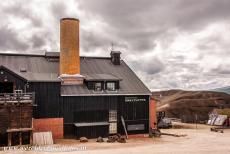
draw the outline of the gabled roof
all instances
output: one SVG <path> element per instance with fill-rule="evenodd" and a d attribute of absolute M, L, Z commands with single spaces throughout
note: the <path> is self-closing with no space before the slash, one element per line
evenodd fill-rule
<path fill-rule="evenodd" d="M 57 62 L 49 62 L 45 56 L 39 55 L 30 55 L 10 54 L 4 54 L 0 53 L 0 65 L 1 65 L 10 70 L 16 74 L 20 76 L 28 81 L 33 82 L 60 82 L 60 80 L 56 77 L 58 77 L 59 63 Z M 21 68 L 26 69 L 26 72 L 22 72 L 19 70 L 23 69 Z"/>
<path fill-rule="evenodd" d="M 120 65 L 114 65 L 111 61 L 110 57 L 81 57 L 80 64 L 80 69 L 82 75 L 86 76 L 86 79 L 92 80 L 97 79 L 105 79 L 107 78 L 111 80 L 120 80 L 120 89 L 115 92 L 108 92 L 106 91 L 102 93 L 96 93 L 92 91 L 87 89 L 86 85 L 78 86 L 61 86 L 61 96 L 69 96 L 92 95 L 151 95 L 151 93 L 147 87 L 143 83 L 136 75 L 127 65 L 122 59 Z M 61 82 L 58 78 L 59 74 L 59 61 L 53 60 L 49 60 L 49 56 L 53 57 L 57 57 L 58 55 L 56 52 L 51 54 L 47 53 L 43 55 L 30 55 L 8 54 L 4 54 L 0 53 L 0 66 L 2 65 L 23 78 L 24 78 L 30 82 Z M 20 69 L 25 68 L 27 72 L 21 72 Z"/>
<path fill-rule="evenodd" d="M 28 81 L 26 79 L 12 71 L 4 66 L 0 65 L 0 70 L 3 70 L 8 72 L 23 80 L 26 81 Z"/>

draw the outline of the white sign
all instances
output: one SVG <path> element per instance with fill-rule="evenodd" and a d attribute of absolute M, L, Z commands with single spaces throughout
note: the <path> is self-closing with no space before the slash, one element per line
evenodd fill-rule
<path fill-rule="evenodd" d="M 125 102 L 145 102 L 147 100 L 145 98 L 131 97 L 125 97 Z"/>

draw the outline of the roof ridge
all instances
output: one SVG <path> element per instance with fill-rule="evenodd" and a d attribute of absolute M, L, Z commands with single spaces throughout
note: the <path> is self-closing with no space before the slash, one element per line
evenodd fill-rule
<path fill-rule="evenodd" d="M 85 59 L 83 58 L 92 59 L 111 59 L 111 57 L 107 57 L 93 56 L 80 56 L 80 58 Z"/>
<path fill-rule="evenodd" d="M 27 53 L 29 54 L 22 53 L 10 52 L 12 53 L 7 52 L 7 53 L 0 52 L 0 55 L 9 56 L 30 56 L 41 57 L 45 56 L 45 54 L 41 54 Z"/>
<path fill-rule="evenodd" d="M 44 53 L 34 54 L 36 53 L 21 53 L 13 52 L 9 53 L 9 52 L 6 53 L 0 52 L 0 55 L 9 56 L 29 56 L 33 57 L 31 56 L 36 57 L 47 57 L 46 54 L 47 52 Z M 109 59 L 112 57 L 108 56 L 109 57 L 101 56 L 80 56 L 80 58 L 85 59 L 83 58 L 92 59 Z M 57 52 L 48 52 L 49 53 L 59 53 Z M 57 57 L 59 57 L 58 55 Z"/>

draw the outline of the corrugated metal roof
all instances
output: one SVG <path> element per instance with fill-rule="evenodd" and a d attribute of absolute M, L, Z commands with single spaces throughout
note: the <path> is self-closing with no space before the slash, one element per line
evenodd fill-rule
<path fill-rule="evenodd" d="M 85 85 L 81 86 L 71 86 L 73 85 L 65 86 L 61 86 L 61 96 L 69 96 L 92 95 L 117 95 L 126 94 L 151 95 L 151 93 L 147 87 L 143 83 L 136 75 L 127 65 L 122 59 L 120 65 L 116 65 L 112 64 L 110 58 L 94 57 L 81 57 L 80 65 L 81 69 L 81 74 L 87 76 L 92 79 L 93 78 L 111 78 L 115 79 L 115 78 L 120 80 L 120 89 L 116 91 L 108 92 L 110 91 L 105 91 L 100 93 L 89 90 L 87 88 Z M 45 55 L 17 55 L 1 54 L 0 52 L 0 66 L 3 66 L 22 77 L 31 82 L 61 82 L 58 78 L 59 72 L 59 61 L 49 61 Z M 20 72 L 20 68 L 25 68 L 27 72 Z"/>
<path fill-rule="evenodd" d="M 58 76 L 59 66 L 59 62 L 50 62 L 44 57 L 46 56 L 34 55 L 11 55 L 3 54 L 5 55 L 0 54 L 0 66 L 2 65 L 11 71 L 24 78 L 29 81 L 38 82 L 59 82 L 61 81 L 57 78 Z M 27 71 L 25 72 L 20 72 L 21 68 L 25 69 Z"/>
<path fill-rule="evenodd" d="M 123 80 L 113 75 L 109 74 L 83 74 L 82 75 L 86 77 L 84 78 L 88 81 L 92 81 L 103 80 L 109 81 L 107 80 L 114 80 L 112 81 L 119 80 Z"/>

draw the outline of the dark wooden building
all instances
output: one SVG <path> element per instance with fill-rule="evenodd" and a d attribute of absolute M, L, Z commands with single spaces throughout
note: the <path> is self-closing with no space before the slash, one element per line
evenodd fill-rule
<path fill-rule="evenodd" d="M 16 90 L 22 90 L 27 93 L 30 92 L 35 94 L 35 99 L 36 107 L 34 107 L 34 118 L 53 118 L 64 117 L 64 133 L 65 137 L 79 137 L 83 136 L 90 137 L 107 136 L 110 134 L 119 133 L 124 134 L 124 130 L 122 126 L 121 117 L 123 117 L 125 122 L 126 128 L 129 134 L 149 133 L 149 104 L 151 92 L 149 90 L 136 75 L 120 57 L 121 52 L 112 51 L 110 57 L 79 57 L 79 34 L 78 30 L 79 24 L 78 20 L 70 18 L 65 18 L 61 20 L 61 48 L 60 52 L 47 52 L 41 55 L 18 54 L 0 53 L 0 93 L 12 93 Z"/>

